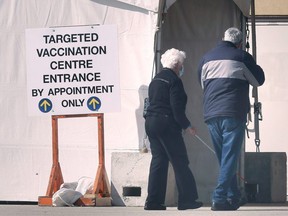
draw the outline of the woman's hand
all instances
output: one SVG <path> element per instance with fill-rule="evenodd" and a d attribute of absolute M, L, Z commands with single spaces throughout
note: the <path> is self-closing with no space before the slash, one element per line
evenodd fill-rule
<path fill-rule="evenodd" d="M 196 135 L 196 129 L 193 127 L 189 127 L 184 131 L 187 132 L 192 135 L 194 135 L 192 136 Z"/>

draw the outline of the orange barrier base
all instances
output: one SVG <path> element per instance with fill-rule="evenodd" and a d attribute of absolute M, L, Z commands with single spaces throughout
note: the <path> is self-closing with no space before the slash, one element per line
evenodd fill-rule
<path fill-rule="evenodd" d="M 59 160 L 58 135 L 58 119 L 61 118 L 87 117 L 97 117 L 98 121 L 98 143 L 99 163 L 94 184 L 93 194 L 88 194 L 84 196 L 78 200 L 74 203 L 77 206 L 111 206 L 110 187 L 105 167 L 104 141 L 104 116 L 101 112 L 100 114 L 94 114 L 72 115 L 62 115 L 52 116 L 52 156 L 53 162 L 48 185 L 46 196 L 38 196 L 38 206 L 52 206 L 52 197 L 54 193 L 58 190 L 63 182 L 64 182 L 60 165 Z"/>
<path fill-rule="evenodd" d="M 79 199 L 73 204 L 76 206 L 91 206 L 89 207 L 96 206 L 111 206 L 112 204 L 111 198 L 109 197 L 97 197 L 97 195 L 91 194 L 87 194 Z M 38 199 L 38 205 L 41 206 L 52 206 L 52 197 L 44 196 L 39 196 Z"/>
<path fill-rule="evenodd" d="M 38 199 L 38 205 L 41 206 L 52 206 L 52 197 L 44 196 L 39 196 Z"/>

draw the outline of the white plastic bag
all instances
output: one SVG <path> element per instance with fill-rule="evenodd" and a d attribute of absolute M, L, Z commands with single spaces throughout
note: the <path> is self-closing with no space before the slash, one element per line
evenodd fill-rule
<path fill-rule="evenodd" d="M 82 195 L 81 193 L 72 189 L 62 188 L 61 188 L 55 193 L 54 194 L 52 198 L 52 202 L 53 206 L 74 206 L 74 204 Z"/>
<path fill-rule="evenodd" d="M 77 187 L 74 189 L 79 192 L 83 195 L 85 195 L 87 193 L 92 192 L 93 188 L 93 183 L 94 183 L 92 178 L 86 177 L 81 177 L 78 181 Z"/>
<path fill-rule="evenodd" d="M 61 185 L 59 190 L 53 194 L 52 199 L 52 205 L 55 206 L 73 206 L 76 201 L 87 193 L 91 192 L 93 189 L 93 179 L 88 177 L 82 177 L 77 181 L 79 182 L 64 183 Z"/>

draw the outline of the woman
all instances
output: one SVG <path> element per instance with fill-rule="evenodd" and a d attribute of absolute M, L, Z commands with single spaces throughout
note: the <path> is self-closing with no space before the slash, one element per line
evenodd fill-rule
<path fill-rule="evenodd" d="M 145 129 L 149 139 L 152 156 L 148 184 L 148 194 L 144 209 L 147 210 L 166 210 L 165 204 L 164 206 L 167 182 L 168 166 L 170 161 L 173 167 L 178 191 L 178 210 L 195 209 L 202 206 L 202 202 L 197 202 L 198 196 L 195 180 L 193 175 L 189 167 L 189 162 L 185 144 L 182 135 L 182 129 L 195 136 L 195 130 L 191 125 L 185 114 L 187 100 L 187 96 L 184 90 L 183 84 L 180 78 L 183 74 L 184 70 L 183 64 L 186 57 L 186 53 L 173 48 L 166 51 L 161 57 L 161 61 L 163 68 L 161 72 L 157 74 L 151 82 L 148 89 L 149 103 L 145 117 Z"/>

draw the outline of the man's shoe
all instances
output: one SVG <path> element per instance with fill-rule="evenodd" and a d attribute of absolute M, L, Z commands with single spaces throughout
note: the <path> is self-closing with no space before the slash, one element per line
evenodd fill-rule
<path fill-rule="evenodd" d="M 166 210 L 166 206 L 162 205 L 163 204 L 151 203 L 145 203 L 144 210 Z"/>
<path fill-rule="evenodd" d="M 181 210 L 194 209 L 200 208 L 203 204 L 202 202 L 195 201 L 191 203 L 187 203 L 179 204 L 178 206 L 178 210 Z"/>
<path fill-rule="evenodd" d="M 216 211 L 233 211 L 238 209 L 239 207 L 231 205 L 228 201 L 224 203 L 220 203 L 212 202 L 212 205 L 211 210 Z"/>
<path fill-rule="evenodd" d="M 233 206 L 235 209 L 236 210 L 241 206 L 245 205 L 247 203 L 247 199 L 245 198 L 241 198 L 237 200 L 232 199 L 228 200 L 227 200 L 231 206 Z"/>

